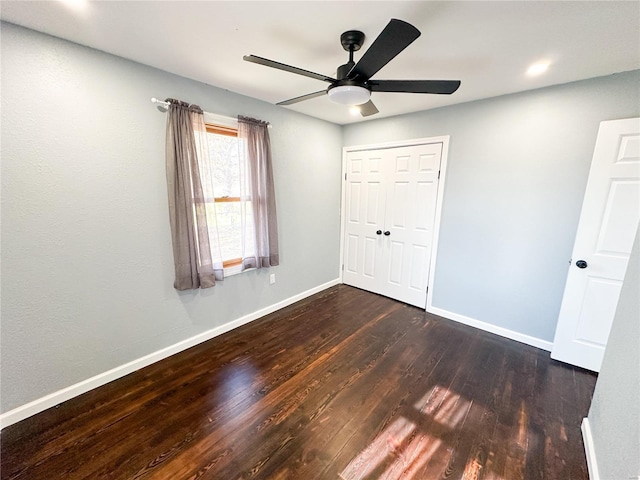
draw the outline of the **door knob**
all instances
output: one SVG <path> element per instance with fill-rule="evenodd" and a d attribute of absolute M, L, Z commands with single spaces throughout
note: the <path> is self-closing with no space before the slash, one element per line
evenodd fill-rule
<path fill-rule="evenodd" d="M 382 234 L 382 231 L 381 230 L 377 230 L 376 233 L 378 235 Z"/>
<path fill-rule="evenodd" d="M 578 260 L 576 263 L 576 265 L 577 267 L 582 269 L 587 268 L 588 265 L 586 261 L 582 260 Z"/>
<path fill-rule="evenodd" d="M 386 236 L 389 236 L 391 232 L 387 230 L 387 231 L 384 232 L 385 237 Z"/>

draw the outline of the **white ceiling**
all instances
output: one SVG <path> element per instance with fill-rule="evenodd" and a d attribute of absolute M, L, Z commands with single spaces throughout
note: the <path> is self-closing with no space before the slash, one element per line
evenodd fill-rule
<path fill-rule="evenodd" d="M 418 39 L 373 77 L 377 79 L 460 79 L 461 88 L 451 96 L 392 93 L 374 93 L 372 97 L 380 112 L 371 119 L 423 110 L 640 68 L 640 3 L 636 1 L 507 1 L 439 1 L 285 1 L 104 1 L 80 2 L 74 7 L 59 1 L 26 1 L 4 0 L 0 3 L 1 19 L 225 89 L 272 103 L 326 88 L 327 83 L 242 61 L 243 54 L 253 54 L 330 76 L 349 58 L 338 41 L 342 32 L 353 29 L 362 30 L 367 36 L 361 55 L 392 17 L 402 19 L 416 26 L 423 33 Z M 334 104 L 325 96 L 286 107 L 339 125 L 364 120 L 349 114 L 346 107 Z M 538 77 L 526 76 L 525 71 L 530 64 L 542 60 L 551 62 L 548 72 Z M 149 91 L 149 96 L 163 96 L 170 92 Z"/>

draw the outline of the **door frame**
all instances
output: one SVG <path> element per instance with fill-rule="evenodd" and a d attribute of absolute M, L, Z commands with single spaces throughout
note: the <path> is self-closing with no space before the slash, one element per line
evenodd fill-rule
<path fill-rule="evenodd" d="M 436 210 L 434 220 L 431 259 L 429 264 L 426 306 L 425 310 L 429 312 L 432 305 L 433 285 L 439 236 L 443 198 L 446 178 L 448 154 L 450 135 L 414 139 L 343 147 L 342 159 L 341 182 L 340 230 L 339 281 L 343 284 L 344 252 L 344 239 L 346 219 L 345 215 L 346 201 L 346 195 L 347 153 L 358 151 L 386 149 L 438 143 L 442 145 L 442 153 L 436 200 Z"/>

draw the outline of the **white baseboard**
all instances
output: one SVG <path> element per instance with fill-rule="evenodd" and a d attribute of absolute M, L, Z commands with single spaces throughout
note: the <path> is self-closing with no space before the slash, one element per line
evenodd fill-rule
<path fill-rule="evenodd" d="M 513 340 L 551 352 L 553 344 L 551 342 L 517 332 L 468 317 L 435 307 L 427 305 L 427 312 L 470 326 Z"/>
<path fill-rule="evenodd" d="M 340 283 L 340 279 L 335 279 L 247 315 L 189 338 L 167 347 L 72 385 L 23 405 L 0 415 L 0 428 L 4 428 L 86 392 L 129 374 L 135 371 L 215 337 L 246 324 Z"/>
<path fill-rule="evenodd" d="M 589 421 L 585 416 L 581 425 L 581 429 L 582 433 L 589 475 L 590 480 L 600 480 L 600 476 L 598 471 L 595 452 Z"/>

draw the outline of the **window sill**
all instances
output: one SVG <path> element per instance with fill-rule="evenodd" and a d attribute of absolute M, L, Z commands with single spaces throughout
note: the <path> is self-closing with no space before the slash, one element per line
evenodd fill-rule
<path fill-rule="evenodd" d="M 237 264 L 239 265 L 235 265 L 228 267 L 224 268 L 224 278 L 247 272 L 247 271 L 256 270 L 253 268 L 244 270 L 243 272 L 242 268 L 242 264 Z"/>

